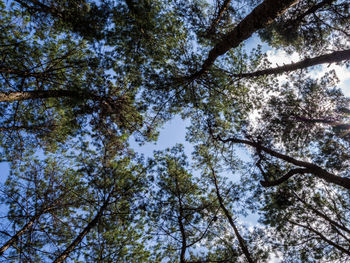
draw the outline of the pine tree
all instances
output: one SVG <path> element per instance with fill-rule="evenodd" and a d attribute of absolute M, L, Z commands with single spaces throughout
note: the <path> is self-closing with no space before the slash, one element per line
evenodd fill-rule
<path fill-rule="evenodd" d="M 344 66 L 349 65 L 349 1 L 317 0 L 264 1 L 146 0 L 95 1 L 73 0 L 17 0 L 9 2 L 0 1 L 0 161 L 6 160 L 10 166 L 10 175 L 2 189 L 1 199 L 6 211 L 1 227 L 0 255 L 9 262 L 267 262 L 274 253 L 282 255 L 284 262 L 349 261 L 348 192 L 350 188 L 349 169 L 349 99 L 337 88 L 338 82 L 335 72 L 329 71 L 317 78 L 311 71 L 333 63 Z M 130 148 L 129 142 L 134 139 L 139 142 L 156 141 L 159 128 L 178 113 L 191 121 L 186 139 L 196 147 L 191 159 L 185 156 L 183 146 L 156 152 L 147 162 Z M 268 62 L 266 46 L 300 56 L 300 61 L 274 67 Z M 262 227 L 246 228 L 242 217 L 252 213 L 258 216 Z M 265 41 L 263 46 L 251 47 L 255 39 Z"/>

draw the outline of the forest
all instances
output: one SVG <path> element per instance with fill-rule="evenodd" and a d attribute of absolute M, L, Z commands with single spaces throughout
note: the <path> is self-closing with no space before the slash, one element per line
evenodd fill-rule
<path fill-rule="evenodd" d="M 340 85 L 344 77 L 334 67 L 341 68 L 350 75 L 350 2 L 345 0 L 11 0 L 0 0 L 0 262 L 39 263 L 43 262 L 208 263 L 284 263 L 313 262 L 350 263 L 350 99 L 344 92 L 344 84 L 350 91 L 350 80 Z M 160 131 L 175 118 L 182 118 L 187 140 L 168 139 L 172 146 L 144 155 L 141 150 L 143 146 L 159 142 Z M 270 59 L 271 52 L 283 53 L 293 61 L 274 64 Z"/>

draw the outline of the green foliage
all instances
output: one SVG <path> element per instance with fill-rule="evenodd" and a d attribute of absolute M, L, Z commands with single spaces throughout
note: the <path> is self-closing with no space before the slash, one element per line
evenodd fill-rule
<path fill-rule="evenodd" d="M 16 0 L 0 2 L 0 160 L 6 160 L 10 166 L 10 174 L 1 188 L 1 201 L 4 215 L 0 234 L 5 262 L 60 262 L 62 257 L 68 262 L 248 262 L 247 252 L 254 262 L 269 262 L 275 253 L 281 256 L 282 262 L 348 262 L 350 257 L 349 244 L 349 101 L 338 87 L 338 78 L 333 70 L 321 76 L 305 68 L 277 77 L 271 74 L 258 77 L 236 77 L 242 74 L 270 68 L 266 46 L 293 52 L 305 58 L 328 54 L 330 50 L 345 50 L 349 48 L 349 4 L 344 0 L 303 0 L 276 15 L 269 14 L 270 8 L 258 11 L 261 1 L 149 0 L 88 1 L 80 0 Z M 173 148 L 155 152 L 147 161 L 130 147 L 129 142 L 134 139 L 141 144 L 150 141 L 156 141 L 161 126 L 177 114 L 191 121 L 186 138 L 195 148 L 191 159 L 186 156 L 183 146 L 178 144 Z M 253 47 L 251 40 L 245 41 L 216 58 L 219 47 L 229 45 L 230 33 L 234 31 L 239 39 L 247 39 L 263 15 L 276 16 L 273 22 L 252 36 L 267 43 Z M 261 224 L 253 227 L 246 223 L 246 216 L 258 217 Z M 210 67 L 205 67 L 209 53 L 215 58 Z M 262 4 L 271 3 L 277 6 L 285 1 L 265 0 Z"/>

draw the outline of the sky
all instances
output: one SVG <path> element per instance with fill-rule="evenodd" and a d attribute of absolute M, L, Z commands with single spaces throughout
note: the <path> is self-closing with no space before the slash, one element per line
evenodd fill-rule
<path fill-rule="evenodd" d="M 133 145 L 136 151 L 150 157 L 151 157 L 154 150 L 162 150 L 173 146 L 177 143 L 183 143 L 187 156 L 190 156 L 193 150 L 193 146 L 185 141 L 186 131 L 186 127 L 190 125 L 189 120 L 182 120 L 180 116 L 176 116 L 160 130 L 159 140 L 155 143 L 147 143 L 143 146 L 140 147 L 134 143 Z M 257 44 L 262 44 L 262 49 L 267 55 L 268 60 L 272 63 L 271 67 L 281 66 L 284 64 L 300 61 L 301 59 L 297 53 L 289 55 L 284 51 L 280 50 L 274 50 L 265 44 L 261 43 L 257 37 L 253 36 L 247 43 L 247 49 L 255 48 Z M 328 71 L 335 70 L 339 79 L 338 87 L 341 88 L 346 96 L 350 96 L 350 69 L 346 69 L 346 67 L 333 64 L 330 65 L 324 64 L 315 68 L 310 72 L 310 76 L 317 78 L 323 76 Z M 257 224 L 258 216 L 253 214 L 251 214 L 246 217 L 239 217 L 239 221 L 249 226 L 253 226 Z M 277 263 L 281 261 L 277 254 L 270 257 L 269 263 Z M 243 151 L 242 154 L 246 154 Z"/>
<path fill-rule="evenodd" d="M 189 120 L 183 120 L 180 116 L 176 115 L 173 119 L 166 123 L 160 131 L 159 138 L 156 142 L 147 143 L 141 146 L 134 142 L 130 143 L 136 152 L 144 154 L 147 158 L 153 156 L 153 151 L 161 150 L 175 146 L 178 142 L 184 144 L 186 155 L 190 156 L 193 151 L 193 146 L 185 141 L 186 131 L 186 127 L 190 125 Z M 338 87 L 341 88 L 346 96 L 350 96 L 350 70 L 345 68 L 346 67 L 333 64 L 329 65 L 326 64 L 318 66 L 316 70 L 311 71 L 310 75 L 314 77 L 320 77 L 327 71 L 334 69 L 338 75 L 339 81 Z M 267 53 L 268 60 L 273 64 L 270 66 L 280 66 L 284 64 L 299 61 L 300 57 L 295 53 L 289 55 L 284 51 L 280 50 L 276 51 L 264 44 L 263 45 L 263 51 Z M 4 183 L 9 173 L 9 168 L 8 164 L 4 162 L 0 162 L 0 184 Z M 242 217 L 238 219 L 244 223 L 250 225 L 255 225 L 257 222 L 257 215 L 250 215 L 245 218 Z M 247 48 L 250 49 L 261 43 L 255 35 L 247 43 Z M 280 261 L 277 257 L 272 257 L 269 263 L 276 263 Z"/>
<path fill-rule="evenodd" d="M 5 162 L 0 162 L 0 185 L 1 185 L 5 182 L 7 177 L 9 173 L 9 165 Z"/>
<path fill-rule="evenodd" d="M 140 147 L 137 143 L 133 142 L 131 144 L 135 151 L 139 153 L 143 153 L 146 157 L 150 157 L 153 155 L 153 151 L 158 150 L 163 150 L 166 148 L 172 147 L 179 143 L 184 144 L 186 154 L 190 156 L 193 151 L 193 146 L 185 141 L 186 131 L 186 127 L 190 125 L 189 120 L 183 120 L 180 116 L 176 115 L 173 119 L 166 123 L 160 131 L 158 142 L 147 143 Z M 346 96 L 350 96 L 350 70 L 345 68 L 345 66 L 341 66 L 334 64 L 329 65 L 326 64 L 318 66 L 316 70 L 311 71 L 311 76 L 316 77 L 322 76 L 326 71 L 335 70 L 339 79 L 338 87 L 341 88 Z M 272 64 L 272 66 L 276 66 L 298 61 L 301 59 L 296 53 L 289 55 L 284 51 L 280 50 L 277 51 L 271 48 L 266 45 L 262 45 L 264 50 L 267 54 L 268 59 Z M 4 162 L 0 162 L 0 184 L 4 183 L 9 173 L 9 168 L 8 164 Z M 247 43 L 248 50 L 254 47 L 258 44 L 261 44 L 255 35 Z M 256 224 L 257 216 L 252 215 L 244 219 L 239 218 L 246 223 L 251 224 Z M 279 261 L 277 257 L 271 259 L 270 263 L 274 263 Z"/>

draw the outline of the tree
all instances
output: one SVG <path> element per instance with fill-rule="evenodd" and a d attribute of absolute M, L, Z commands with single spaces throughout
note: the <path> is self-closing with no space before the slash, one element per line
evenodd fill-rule
<path fill-rule="evenodd" d="M 70 219 L 72 223 L 72 232 L 69 237 L 65 242 L 62 248 L 55 252 L 55 257 L 53 262 L 63 262 L 69 258 L 74 258 L 78 259 L 82 256 L 88 261 L 109 261 L 128 262 L 129 257 L 142 262 L 147 262 L 149 255 L 143 244 L 147 236 L 141 236 L 143 218 L 142 211 L 138 209 L 138 204 L 142 200 L 143 192 L 143 179 L 147 167 L 142 167 L 140 163 L 134 163 L 134 158 L 132 153 L 123 153 L 124 147 L 124 139 L 120 137 L 119 146 L 115 143 L 109 144 L 105 139 L 100 145 L 96 144 L 91 148 L 84 142 L 82 146 L 86 149 L 76 162 L 79 165 L 77 170 L 85 175 L 85 181 L 89 187 L 86 196 L 80 196 L 84 201 L 84 205 L 80 207 L 83 211 L 76 211 L 81 214 Z M 98 243 L 95 242 L 98 235 Z M 115 151 L 118 146 L 119 150 Z"/>
<path fill-rule="evenodd" d="M 7 180 L 7 189 L 4 189 L 4 198 L 10 206 L 8 219 L 13 225 L 15 233 L 1 248 L 2 253 L 12 245 L 16 250 L 12 249 L 6 258 L 10 260 L 47 262 L 45 261 L 62 262 L 70 258 L 78 258 L 83 257 L 87 260 L 115 260 L 127 262 L 130 257 L 137 259 L 141 262 L 146 262 L 149 256 L 142 243 L 145 237 L 140 234 L 142 227 L 142 214 L 138 208 L 138 203 L 142 196 L 142 179 L 145 169 L 138 164 L 132 164 L 131 156 L 123 155 L 120 151 L 118 156 L 113 155 L 114 150 L 110 151 L 102 145 L 100 149 L 95 145 L 94 150 L 86 143 L 81 144 L 86 150 L 83 155 L 78 157 L 72 163 L 64 163 L 64 158 L 59 164 L 53 160 L 33 161 L 36 165 L 30 169 L 22 167 L 24 174 L 20 171 Z M 99 243 L 94 239 L 99 235 Z M 83 241 L 87 246 L 82 246 Z M 73 163 L 74 168 L 70 167 Z"/>
<path fill-rule="evenodd" d="M 217 211 L 205 197 L 205 192 L 196 178 L 186 171 L 187 162 L 181 145 L 178 145 L 171 149 L 168 149 L 164 152 L 159 152 L 155 154 L 155 158 L 153 162 L 157 165 L 153 175 L 154 185 L 149 188 L 154 190 L 150 192 L 150 206 L 149 211 L 152 218 L 157 237 L 157 242 L 164 243 L 162 249 L 163 257 L 169 262 L 179 262 L 184 263 L 193 261 L 196 257 L 193 251 L 194 247 L 204 240 L 208 234 L 208 230 L 214 222 Z"/>
<path fill-rule="evenodd" d="M 350 188 L 349 169 L 349 100 L 337 87 L 337 76 L 332 70 L 317 78 L 311 71 L 325 64 L 349 65 L 349 4 L 345 0 L 235 1 L 176 0 L 64 1 L 38 0 L 16 0 L 9 3 L 0 2 L 0 138 L 1 160 L 7 160 L 10 165 L 11 174 L 3 188 L 2 200 L 6 207 L 0 252 L 5 259 L 12 262 L 84 261 L 93 262 L 267 262 L 273 253 L 282 254 L 284 262 L 347 261 L 349 256 L 349 238 L 347 194 Z M 191 120 L 187 138 L 195 147 L 192 160 L 187 158 L 181 146 L 157 152 L 147 162 L 130 148 L 129 142 L 134 138 L 140 143 L 157 140 L 158 129 L 176 114 Z M 266 53 L 266 45 L 252 48 L 250 39 L 259 39 L 275 49 L 298 54 L 301 61 L 271 68 Z M 248 229 L 242 221 L 250 213 L 258 215 L 263 226 Z"/>
<path fill-rule="evenodd" d="M 104 71 L 105 58 L 99 57 L 79 38 L 66 37 L 64 32 L 50 32 L 45 36 L 47 28 L 41 25 L 33 25 L 26 14 L 22 19 L 16 9 L 12 11 L 1 10 L 4 14 L 2 23 L 7 34 L 1 36 L 2 46 L 1 82 L 3 86 L 0 97 L 2 114 L 1 123 L 2 132 L 1 143 L 8 153 L 19 153 L 37 143 L 44 148 L 55 148 L 57 143 L 63 143 L 67 137 L 84 133 L 83 127 L 89 124 L 96 129 L 104 129 L 109 121 L 108 129 L 112 129 L 113 125 L 117 125 L 121 129 L 137 130 L 142 119 L 137 110 L 142 105 L 134 105 L 134 91 L 127 92 L 120 86 L 129 84 L 120 82 L 112 84 L 109 76 Z M 22 24 L 16 24 L 14 19 L 20 19 Z M 13 48 L 14 52 L 8 53 L 8 47 Z M 52 140 L 53 136 L 57 140 Z M 13 147 L 4 147 L 10 145 Z"/>
<path fill-rule="evenodd" d="M 52 157 L 44 160 L 37 160 L 30 158 L 22 163 L 22 166 L 17 169 L 13 169 L 2 191 L 2 199 L 4 203 L 9 205 L 7 218 L 10 228 L 3 229 L 2 235 L 1 255 L 5 257 L 8 262 L 15 262 L 39 260 L 40 263 L 46 255 L 40 250 L 51 246 L 56 247 L 60 239 L 54 236 L 63 236 L 65 232 L 60 226 L 59 221 L 63 219 L 82 204 L 79 195 L 85 191 L 85 187 L 77 173 L 72 169 L 62 169 L 62 160 L 54 159 Z"/>

